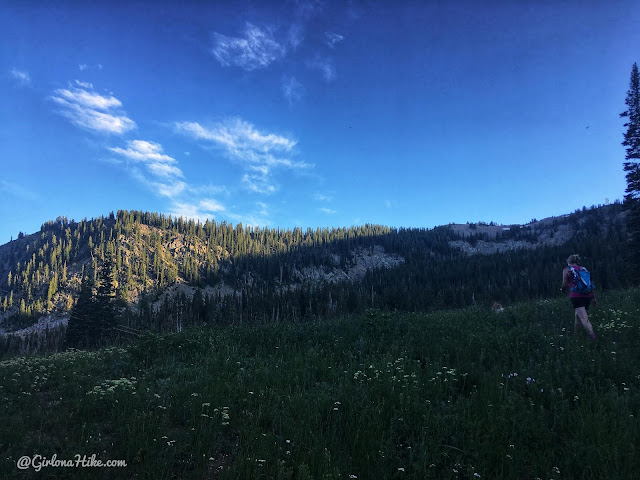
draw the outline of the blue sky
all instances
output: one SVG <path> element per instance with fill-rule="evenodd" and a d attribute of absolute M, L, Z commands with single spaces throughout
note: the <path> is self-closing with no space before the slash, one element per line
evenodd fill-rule
<path fill-rule="evenodd" d="M 452 222 L 494 221 L 505 224 L 525 222 L 623 198 L 624 186 L 621 118 L 632 64 L 640 59 L 640 7 L 637 1 L 415 1 L 286 1 L 278 2 L 57 2 L 5 1 L 0 3 L 0 88 L 3 93 L 0 108 L 0 245 L 22 232 L 35 233 L 43 222 L 63 215 L 80 221 L 121 209 L 154 211 L 187 217 L 282 228 L 344 226 L 372 223 L 400 227 L 431 227 Z"/>

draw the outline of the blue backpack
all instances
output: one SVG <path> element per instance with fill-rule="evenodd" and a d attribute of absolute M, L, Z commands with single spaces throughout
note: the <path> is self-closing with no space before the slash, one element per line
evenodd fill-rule
<path fill-rule="evenodd" d="M 594 285 L 591 280 L 589 271 L 585 268 L 581 267 L 577 270 L 570 266 L 570 268 L 574 276 L 574 286 L 571 287 L 570 291 L 575 293 L 584 294 L 588 294 L 592 293 L 594 289 Z"/>

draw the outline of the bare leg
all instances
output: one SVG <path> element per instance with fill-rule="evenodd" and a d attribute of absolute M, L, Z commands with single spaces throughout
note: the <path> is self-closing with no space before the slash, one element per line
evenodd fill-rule
<path fill-rule="evenodd" d="M 585 307 L 580 307 L 575 310 L 576 320 L 579 319 L 582 325 L 585 329 L 591 339 L 595 338 L 593 328 L 588 318 L 588 314 Z"/>

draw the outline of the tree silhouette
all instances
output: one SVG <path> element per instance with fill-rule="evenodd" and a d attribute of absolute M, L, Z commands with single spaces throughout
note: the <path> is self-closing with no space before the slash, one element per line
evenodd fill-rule
<path fill-rule="evenodd" d="M 66 348 L 86 348 L 94 346 L 95 320 L 93 313 L 94 308 L 93 301 L 93 286 L 90 275 L 86 274 L 83 277 L 80 292 L 77 300 L 71 309 L 64 344 Z"/>
<path fill-rule="evenodd" d="M 631 235 L 630 250 L 631 262 L 637 267 L 633 269 L 638 281 L 638 267 L 640 267 L 640 76 L 637 65 L 635 62 L 632 67 L 630 85 L 625 102 L 628 108 L 620 115 L 628 121 L 623 125 L 627 128 L 622 145 L 626 147 L 626 153 L 624 165 L 627 185 L 625 199 L 626 204 L 629 211 L 628 225 Z"/>
<path fill-rule="evenodd" d="M 114 302 L 116 295 L 116 288 L 114 278 L 115 264 L 111 255 L 107 255 L 99 272 L 98 279 L 98 286 L 94 306 L 94 313 L 96 325 L 95 335 L 99 345 L 104 345 L 113 334 L 113 328 L 117 323 Z"/>

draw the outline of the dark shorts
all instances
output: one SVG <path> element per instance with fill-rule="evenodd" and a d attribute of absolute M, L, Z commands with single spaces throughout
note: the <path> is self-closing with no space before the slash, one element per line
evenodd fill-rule
<path fill-rule="evenodd" d="M 588 310 L 592 297 L 572 297 L 574 298 L 570 298 L 572 304 L 575 310 L 576 309 L 581 307 L 585 307 L 586 310 Z"/>

